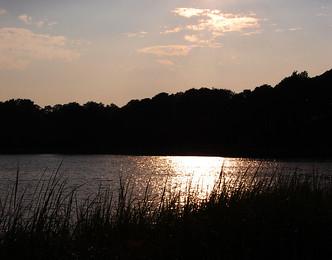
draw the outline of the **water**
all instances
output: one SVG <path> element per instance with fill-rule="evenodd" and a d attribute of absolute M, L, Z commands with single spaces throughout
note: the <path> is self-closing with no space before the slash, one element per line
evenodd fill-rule
<path fill-rule="evenodd" d="M 31 191 L 45 171 L 47 177 L 57 171 L 61 177 L 67 180 L 69 188 L 84 185 L 80 187 L 81 196 L 86 197 L 97 192 L 100 187 L 110 187 L 117 192 L 120 180 L 130 180 L 135 195 L 142 196 L 149 185 L 151 194 L 161 192 L 165 186 L 168 191 L 180 191 L 185 194 L 189 189 L 194 191 L 198 197 L 205 197 L 212 189 L 222 170 L 229 180 L 236 178 L 248 170 L 248 178 L 253 175 L 258 168 L 265 174 L 272 174 L 277 171 L 290 174 L 295 171 L 300 174 L 321 173 L 331 177 L 332 169 L 332 161 L 321 162 L 311 161 L 282 161 L 270 160 L 266 161 L 250 159 L 236 158 L 206 157 L 149 156 L 124 156 L 102 155 L 75 155 L 71 156 L 59 155 L 0 155 L 0 196 L 4 196 L 15 182 L 16 173 L 19 168 L 19 182 L 21 187 L 28 187 Z"/>

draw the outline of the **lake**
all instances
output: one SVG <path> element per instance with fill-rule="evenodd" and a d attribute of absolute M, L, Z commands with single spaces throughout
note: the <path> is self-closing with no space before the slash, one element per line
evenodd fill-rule
<path fill-rule="evenodd" d="M 29 191 L 34 187 L 43 174 L 48 177 L 57 171 L 60 176 L 67 181 L 69 187 L 76 187 L 81 185 L 80 194 L 84 197 L 96 193 L 100 187 L 110 187 L 116 192 L 119 188 L 120 181 L 129 181 L 132 185 L 133 193 L 139 196 L 144 195 L 147 185 L 152 194 L 162 191 L 165 186 L 168 191 L 185 193 L 189 190 L 195 191 L 196 196 L 203 198 L 211 191 L 223 168 L 223 175 L 230 181 L 246 173 L 247 178 L 254 176 L 267 176 L 273 174 L 293 174 L 296 170 L 297 174 L 309 175 L 317 173 L 331 177 L 332 169 L 332 161 L 292 161 L 260 160 L 241 158 L 205 157 L 173 156 L 125 156 L 103 155 L 0 155 L 0 195 L 4 196 L 15 182 L 16 173 L 19 168 L 19 181 L 20 187 L 27 187 Z"/>

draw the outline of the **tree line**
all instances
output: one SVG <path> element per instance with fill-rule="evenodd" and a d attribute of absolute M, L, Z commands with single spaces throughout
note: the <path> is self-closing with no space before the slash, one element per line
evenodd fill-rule
<path fill-rule="evenodd" d="M 295 72 L 275 86 L 265 85 L 238 93 L 224 89 L 194 89 L 174 94 L 161 93 L 151 98 L 131 101 L 123 107 L 92 102 L 81 105 L 75 102 L 62 105 L 40 107 L 30 100 L 24 99 L 16 99 L 0 102 L 0 153 L 100 153 L 123 154 L 152 154 L 211 155 L 265 157 L 332 157 L 332 69 L 319 76 L 310 78 L 306 72 Z"/>

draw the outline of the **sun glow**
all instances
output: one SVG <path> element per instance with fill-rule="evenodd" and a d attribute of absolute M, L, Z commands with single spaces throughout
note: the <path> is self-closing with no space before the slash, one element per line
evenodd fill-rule
<path fill-rule="evenodd" d="M 170 165 L 177 174 L 173 176 L 171 181 L 174 188 L 182 192 L 193 191 L 198 198 L 203 198 L 212 191 L 216 181 L 218 178 L 223 164 L 224 158 L 214 157 L 169 157 L 168 161 Z"/>

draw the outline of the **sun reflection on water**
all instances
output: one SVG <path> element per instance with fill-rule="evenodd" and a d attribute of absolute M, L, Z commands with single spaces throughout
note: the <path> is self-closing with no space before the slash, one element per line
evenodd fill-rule
<path fill-rule="evenodd" d="M 115 197 L 120 188 L 120 178 L 124 184 L 127 180 L 133 187 L 128 191 L 133 193 L 133 197 L 144 198 L 147 191 L 152 199 L 157 198 L 166 190 L 167 194 L 180 191 L 183 198 L 187 195 L 188 189 L 195 192 L 196 197 L 203 199 L 211 192 L 222 171 L 222 184 L 226 184 L 227 189 L 231 192 L 232 188 L 236 188 L 239 183 L 249 187 L 253 183 L 276 175 L 281 176 L 294 173 L 294 169 L 299 174 L 312 176 L 313 171 L 331 174 L 332 163 L 328 161 L 323 163 L 296 161 L 292 162 L 239 158 L 175 156 L 114 156 L 110 155 L 86 156 L 73 156 L 45 155 L 41 156 L 31 155 L 20 156 L 20 181 L 23 191 L 26 187 L 31 189 L 31 194 L 39 181 L 40 173 L 50 168 L 45 175 L 45 179 L 58 169 L 59 163 L 63 161 L 61 168 L 61 176 L 67 180 L 69 187 L 82 187 L 78 198 L 85 198 L 93 195 L 100 189 L 111 189 Z M 17 167 L 17 156 L 1 156 L 0 161 L 0 199 L 7 194 L 8 187 L 14 183 Z"/>
<path fill-rule="evenodd" d="M 171 177 L 171 181 L 174 189 L 181 190 L 182 193 L 187 193 L 189 190 L 195 193 L 197 197 L 202 198 L 206 197 L 212 190 L 219 176 L 222 169 L 224 158 L 218 157 L 199 157 L 190 156 L 186 157 L 168 157 L 167 161 L 171 168 L 176 174 Z"/>

